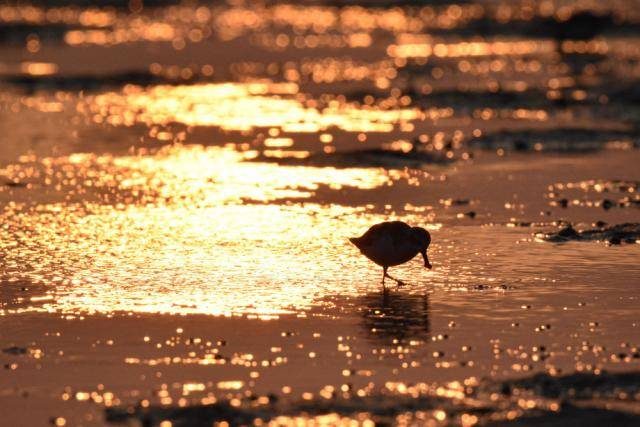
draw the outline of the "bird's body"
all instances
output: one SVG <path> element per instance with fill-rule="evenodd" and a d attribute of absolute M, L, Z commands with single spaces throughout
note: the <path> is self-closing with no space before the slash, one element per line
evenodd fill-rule
<path fill-rule="evenodd" d="M 372 226 L 365 234 L 358 238 L 352 238 L 351 241 L 365 256 L 378 265 L 387 267 L 399 265 L 407 262 L 414 258 L 420 251 L 419 243 L 411 238 L 411 227 L 406 223 L 399 221 L 385 222 Z"/>
<path fill-rule="evenodd" d="M 431 240 L 429 233 L 421 227 L 412 227 L 402 221 L 394 221 L 380 223 L 373 226 L 360 237 L 349 239 L 368 259 L 383 267 L 383 286 L 385 277 L 393 278 L 401 285 L 402 282 L 387 275 L 387 269 L 392 266 L 396 266 L 408 262 L 420 253 L 424 256 L 425 267 L 431 268 L 426 252 Z"/>

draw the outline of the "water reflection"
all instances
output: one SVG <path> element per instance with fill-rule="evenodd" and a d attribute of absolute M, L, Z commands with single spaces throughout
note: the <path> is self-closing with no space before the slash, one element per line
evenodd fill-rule
<path fill-rule="evenodd" d="M 354 104 L 350 104 L 339 98 L 322 103 L 300 94 L 296 83 L 276 83 L 267 81 L 241 84 L 230 83 L 181 86 L 155 86 L 147 89 L 135 86 L 128 86 L 121 92 L 111 92 L 88 98 L 79 108 L 92 116 L 95 121 L 118 125 L 130 126 L 136 123 L 144 123 L 148 125 L 162 125 L 176 122 L 189 126 L 214 126 L 229 131 L 247 131 L 256 128 L 279 128 L 286 132 L 313 133 L 333 127 L 352 132 L 390 132 L 398 123 L 426 118 L 435 115 L 434 118 L 453 114 L 448 111 L 423 112 L 416 108 L 385 109 L 381 108 L 362 108 Z"/>
<path fill-rule="evenodd" d="M 184 205 L 191 208 L 218 205 L 228 203 L 269 202 L 309 198 L 322 186 L 338 189 L 345 187 L 371 189 L 393 182 L 393 175 L 381 170 L 352 168 L 340 169 L 329 167 L 322 168 L 300 167 L 283 168 L 273 164 L 245 162 L 258 154 L 254 151 L 238 152 L 231 148 L 209 147 L 176 144 L 162 148 L 153 154 L 143 150 L 137 155 L 125 156 L 101 155 L 89 153 L 76 153 L 69 156 L 40 158 L 33 156 L 22 156 L 19 163 L 9 165 L 0 171 L 9 181 L 35 191 L 57 192 L 62 198 L 55 201 L 79 201 L 86 206 L 97 200 L 106 204 L 169 205 Z"/>
<path fill-rule="evenodd" d="M 346 271 L 352 279 L 370 276 L 370 269 L 353 257 L 344 257 L 351 227 L 362 227 L 368 215 L 347 215 L 346 220 L 337 221 L 334 216 L 355 211 L 348 208 L 324 208 L 317 206 L 237 205 L 205 208 L 169 207 L 144 208 L 131 206 L 121 210 L 108 207 L 97 207 L 89 214 L 65 206 L 52 207 L 53 211 L 19 213 L 12 216 L 10 228 L 14 229 L 22 245 L 4 252 L 4 262 L 20 266 L 12 272 L 13 277 L 50 285 L 48 295 L 54 298 L 44 308 L 50 311 L 70 313 L 87 312 L 132 312 L 225 315 L 248 314 L 266 317 L 287 313 L 295 313 L 307 308 L 321 295 L 341 286 L 340 271 Z M 2 232 L 3 241 L 11 239 Z"/>
<path fill-rule="evenodd" d="M 313 196 L 321 184 L 337 190 L 345 186 L 368 189 L 383 185 L 391 179 L 381 170 L 285 167 L 275 165 L 243 162 L 244 155 L 227 149 L 177 145 L 160 150 L 157 154 L 116 157 L 107 155 L 81 154 L 57 158 L 25 158 L 23 163 L 12 165 L 3 172 L 13 181 L 29 183 L 23 191 L 49 191 L 58 197 L 57 203 L 41 204 L 34 208 L 20 204 L 10 204 L 2 214 L 3 226 L 0 230 L 0 266 L 14 279 L 47 285 L 47 304 L 37 306 L 44 310 L 69 313 L 86 312 L 136 312 L 195 313 L 217 315 L 249 314 L 264 317 L 304 310 L 326 289 L 340 287 L 338 270 L 346 270 L 355 278 L 373 274 L 357 257 L 344 257 L 348 235 L 376 218 L 365 207 L 324 205 L 317 202 L 292 204 L 291 199 L 305 200 Z M 18 306 L 17 310 L 37 307 Z"/>
<path fill-rule="evenodd" d="M 386 345 L 414 345 L 428 340 L 430 335 L 429 300 L 428 294 L 416 295 L 387 290 L 382 292 L 371 293 L 355 300 L 355 304 L 360 307 L 362 320 L 361 324 L 367 338 L 374 343 Z"/>
<path fill-rule="evenodd" d="M 428 58 L 432 56 L 442 58 L 446 57 L 451 58 L 493 56 L 517 56 L 536 55 L 552 53 L 555 48 L 555 44 L 550 41 L 508 41 L 474 42 L 444 43 L 439 43 L 433 42 L 430 38 L 413 36 L 409 37 L 400 37 L 397 44 L 390 45 L 388 49 L 388 53 L 391 57 L 406 58 Z"/>

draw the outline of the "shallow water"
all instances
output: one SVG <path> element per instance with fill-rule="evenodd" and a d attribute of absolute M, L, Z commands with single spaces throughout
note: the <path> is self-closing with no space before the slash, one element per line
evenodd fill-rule
<path fill-rule="evenodd" d="M 125 6 L 0 6 L 0 127 L 4 135 L 0 156 L 0 362 L 0 404 L 10 425 L 101 425 L 115 421 L 135 425 L 210 425 L 214 423 L 292 425 L 336 424 L 467 425 L 558 423 L 634 425 L 639 421 L 638 246 L 633 235 L 581 234 L 590 238 L 544 240 L 571 224 L 578 232 L 638 221 L 638 95 L 640 18 L 628 2 L 551 1 L 514 4 L 488 1 L 388 7 L 381 3 L 362 6 L 209 4 Z M 431 231 L 430 272 L 416 260 L 390 270 L 408 286 L 381 288 L 381 269 L 364 258 L 347 240 L 384 220 L 402 220 Z M 596 38 L 587 41 L 571 17 L 584 10 L 605 15 L 591 18 Z"/>

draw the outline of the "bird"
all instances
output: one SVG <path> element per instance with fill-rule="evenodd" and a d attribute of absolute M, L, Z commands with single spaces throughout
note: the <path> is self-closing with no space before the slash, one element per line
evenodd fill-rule
<path fill-rule="evenodd" d="M 420 227 L 412 227 L 403 221 L 388 221 L 371 226 L 362 236 L 349 239 L 360 251 L 364 255 L 373 262 L 383 267 L 382 285 L 386 290 L 385 279 L 389 278 L 395 281 L 399 287 L 406 284 L 394 278 L 387 273 L 388 268 L 408 262 L 418 254 L 422 254 L 424 261 L 424 267 L 428 269 L 432 268 L 427 255 L 427 250 L 431 241 L 431 237 L 428 231 Z"/>

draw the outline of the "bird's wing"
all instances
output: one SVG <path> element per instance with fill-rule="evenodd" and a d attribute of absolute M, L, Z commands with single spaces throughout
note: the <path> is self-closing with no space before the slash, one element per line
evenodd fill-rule
<path fill-rule="evenodd" d="M 413 242 L 411 231 L 411 227 L 407 224 L 401 221 L 394 221 L 387 223 L 387 232 L 390 236 L 394 246 L 404 246 L 409 242 Z"/>
<path fill-rule="evenodd" d="M 384 237 L 390 237 L 394 245 L 399 245 L 404 241 L 409 234 L 411 227 L 406 223 L 399 221 L 392 221 L 388 222 L 383 222 L 370 227 L 368 231 L 358 239 L 361 244 L 368 246 Z"/>

